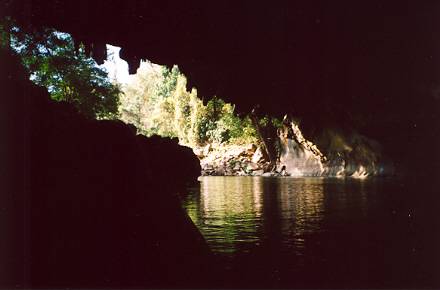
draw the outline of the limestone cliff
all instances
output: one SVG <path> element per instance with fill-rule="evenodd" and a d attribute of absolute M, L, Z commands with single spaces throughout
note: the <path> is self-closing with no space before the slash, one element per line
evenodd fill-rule
<path fill-rule="evenodd" d="M 201 161 L 202 175 L 252 175 L 275 176 L 292 176 L 296 177 L 307 176 L 319 176 L 364 178 L 368 176 L 379 176 L 393 173 L 393 167 L 390 161 L 383 155 L 381 147 L 377 142 L 355 132 L 343 132 L 339 129 L 324 128 L 317 133 L 312 140 L 307 139 L 296 122 L 285 119 L 283 126 L 277 132 L 278 138 L 274 141 L 265 143 L 273 146 L 278 154 L 275 167 L 262 152 L 267 145 L 260 147 L 256 144 L 252 144 L 240 146 L 229 146 L 211 145 L 194 151 Z"/>
<path fill-rule="evenodd" d="M 284 129 L 279 136 L 281 145 L 280 165 L 286 167 L 286 171 L 292 176 L 324 176 L 341 177 L 348 176 L 356 178 L 363 178 L 369 176 L 375 176 L 388 174 L 392 174 L 392 164 L 383 156 L 381 146 L 377 142 L 355 132 L 344 133 L 336 129 L 325 128 L 319 131 L 313 141 L 305 139 L 298 125 L 294 122 L 290 122 L 284 125 Z"/>

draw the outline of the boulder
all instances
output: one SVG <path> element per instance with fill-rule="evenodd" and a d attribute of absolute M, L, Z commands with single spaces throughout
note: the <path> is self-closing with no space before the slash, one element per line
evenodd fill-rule
<path fill-rule="evenodd" d="M 259 146 L 258 148 L 252 156 L 251 162 L 252 161 L 253 163 L 257 163 L 261 161 L 263 157 L 262 151 L 261 150 Z"/>
<path fill-rule="evenodd" d="M 264 177 L 274 177 L 279 176 L 279 173 L 275 172 L 266 172 L 261 175 Z"/>
<path fill-rule="evenodd" d="M 252 156 L 257 149 L 257 146 L 254 144 L 248 144 L 246 147 L 246 151 L 247 155 Z"/>
<path fill-rule="evenodd" d="M 193 151 L 196 156 L 201 159 L 203 159 L 205 157 L 203 148 L 197 147 L 192 149 L 194 150 Z"/>
<path fill-rule="evenodd" d="M 165 138 L 155 135 L 148 138 L 142 135 L 138 135 L 136 138 L 143 151 L 144 157 L 148 162 L 149 167 L 155 171 L 156 177 L 160 180 L 165 180 L 170 177 L 170 170 L 171 168 L 174 176 L 172 182 L 167 184 L 167 186 L 171 186 L 173 190 L 183 191 L 188 183 L 193 183 L 201 173 L 201 168 L 199 160 L 195 156 L 192 150 L 188 147 L 180 146 L 177 138 Z M 156 152 L 161 154 L 153 154 Z"/>
<path fill-rule="evenodd" d="M 202 154 L 204 156 L 208 156 L 208 155 L 211 150 L 212 149 L 211 144 L 207 144 L 203 149 Z"/>
<path fill-rule="evenodd" d="M 247 170 L 255 170 L 260 169 L 260 168 L 259 164 L 251 162 L 247 164 Z"/>

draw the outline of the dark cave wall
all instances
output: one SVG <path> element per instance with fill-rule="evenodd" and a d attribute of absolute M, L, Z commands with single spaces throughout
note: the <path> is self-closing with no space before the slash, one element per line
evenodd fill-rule
<path fill-rule="evenodd" d="M 219 1 L 209 4 L 203 1 L 107 1 L 12 0 L 3 2 L 2 14 L 13 15 L 22 26 L 30 25 L 34 27 L 49 26 L 72 34 L 77 41 L 87 43 L 97 60 L 103 60 L 106 43 L 122 47 L 122 57 L 133 65 L 130 70 L 134 73 L 141 58 L 170 66 L 177 64 L 188 77 L 191 85 L 195 85 L 203 96 L 210 97 L 214 95 L 229 98 L 243 110 L 250 112 L 257 99 L 268 112 L 281 114 L 294 110 L 305 111 L 307 106 L 297 106 L 318 102 L 323 104 L 341 100 L 347 104 L 366 97 L 378 105 L 392 106 L 380 100 L 387 97 L 398 101 L 403 92 L 415 93 L 422 79 L 432 80 L 438 69 L 435 61 L 425 60 L 436 56 L 440 42 L 433 40 L 428 31 L 435 26 L 437 4 L 433 1 L 399 3 L 398 1 L 361 1 L 354 3 L 345 0 L 332 3 L 325 1 L 278 1 L 273 3 L 249 1 Z M 274 97 L 278 104 L 271 102 Z M 423 48 L 419 43 L 427 43 Z"/>
<path fill-rule="evenodd" d="M 166 139 L 136 137 L 135 130 L 119 121 L 97 121 L 84 118 L 69 104 L 50 101 L 47 91 L 31 84 L 16 58 L 8 52 L 1 51 L 2 70 L 1 81 L 3 92 L 1 96 L 2 130 L 7 141 L 2 147 L 1 154 L 2 162 L 6 162 L 6 169 L 2 173 L 2 181 L 6 181 L 1 194 L 2 214 L 2 243 L 0 249 L 0 286 L 8 288 L 17 287 L 84 287 L 89 288 L 112 287 L 190 287 L 203 286 L 209 279 L 212 268 L 210 251 L 202 236 L 181 207 L 178 195 L 188 182 L 195 182 L 201 170 L 197 158 L 172 140 Z M 185 174 L 173 174 L 166 168 L 175 162 L 185 167 Z"/>

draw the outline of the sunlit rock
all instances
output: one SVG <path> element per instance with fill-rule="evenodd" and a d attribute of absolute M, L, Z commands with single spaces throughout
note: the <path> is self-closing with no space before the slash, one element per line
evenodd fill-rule
<path fill-rule="evenodd" d="M 392 164 L 383 156 L 381 147 L 377 142 L 355 132 L 342 132 L 336 129 L 324 129 L 312 139 L 307 139 L 297 123 L 285 119 L 283 127 L 278 130 L 278 142 L 280 150 L 276 166 L 272 167 L 269 161 L 264 159 L 261 147 L 257 147 L 253 144 L 247 145 L 238 145 L 212 144 L 202 148 L 194 149 L 194 152 L 204 152 L 203 154 L 197 153 L 202 167 L 202 175 L 242 175 L 289 176 L 293 177 L 312 176 L 344 177 L 363 178 L 380 175 L 392 174 Z"/>
<path fill-rule="evenodd" d="M 254 175 L 254 171 L 263 169 L 264 165 L 267 162 L 261 158 L 261 151 L 255 144 L 239 145 L 215 144 L 209 144 L 202 149 L 206 152 L 202 154 L 195 154 L 199 157 L 202 170 L 200 175 L 226 175 L 230 176 L 235 175 Z M 195 148 L 193 152 L 200 152 L 201 148 Z M 205 149 L 209 147 L 210 148 L 209 152 Z"/>
<path fill-rule="evenodd" d="M 254 163 L 257 163 L 261 161 L 263 157 L 263 155 L 261 149 L 262 148 L 258 148 L 255 152 L 252 157 L 252 160 L 250 160 Z"/>
<path fill-rule="evenodd" d="M 347 133 L 344 134 L 335 130 L 325 129 L 316 137 L 314 141 L 307 140 L 303 135 L 298 125 L 292 122 L 290 127 L 285 124 L 284 129 L 280 135 L 282 147 L 282 154 L 280 158 L 280 166 L 285 166 L 288 174 L 292 176 L 322 176 L 364 178 L 368 176 L 375 176 L 390 173 L 390 171 L 385 169 L 385 159 L 382 155 L 381 147 L 377 142 L 355 132 Z"/>
<path fill-rule="evenodd" d="M 359 179 L 363 179 L 367 177 L 368 177 L 369 173 L 368 171 L 367 173 L 366 167 L 365 169 L 362 165 L 360 166 L 359 166 L 355 172 L 351 175 L 351 177 Z"/>
<path fill-rule="evenodd" d="M 282 143 L 282 153 L 280 159 L 280 163 L 285 167 L 287 172 L 292 176 L 320 176 L 323 171 L 323 167 L 319 157 L 314 154 L 309 150 L 296 142 L 295 140 L 289 139 L 285 139 Z"/>

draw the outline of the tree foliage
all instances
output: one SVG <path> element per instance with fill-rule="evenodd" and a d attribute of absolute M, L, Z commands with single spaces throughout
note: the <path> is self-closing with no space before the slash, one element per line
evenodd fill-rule
<path fill-rule="evenodd" d="M 76 50 L 72 37 L 68 34 L 58 32 L 52 29 L 46 29 L 42 31 L 25 31 L 14 26 L 11 30 L 11 47 L 21 56 L 23 63 L 30 73 L 32 81 L 39 85 L 46 87 L 54 100 L 70 102 L 81 112 L 91 118 L 115 118 L 118 111 L 120 88 L 108 80 L 107 71 L 97 66 L 94 60 L 86 55 L 84 46 L 80 45 Z"/>
<path fill-rule="evenodd" d="M 190 147 L 203 146 L 210 143 L 225 144 L 246 144 L 258 142 L 257 133 L 250 116 L 240 116 L 235 113 L 235 106 L 215 96 L 204 105 L 194 88 L 188 91 L 186 78 L 175 65 L 171 69 L 143 61 L 140 67 L 129 83 L 122 85 L 110 82 L 106 70 L 98 66 L 92 58 L 87 55 L 85 47 L 81 44 L 76 45 L 69 34 L 58 32 L 52 29 L 36 30 L 18 28 L 9 20 L 0 22 L 0 37 L 2 45 L 10 47 L 19 54 L 33 81 L 37 84 L 46 87 L 54 100 L 71 102 L 79 111 L 92 118 L 119 118 L 128 123 L 134 124 L 141 133 L 148 136 L 156 134 L 165 137 L 178 137 L 180 143 Z M 263 119 L 263 123 L 268 121 Z"/>
<path fill-rule="evenodd" d="M 138 127 L 139 131 L 147 135 L 158 135 L 179 138 L 180 143 L 190 147 L 201 146 L 211 143 L 225 143 L 244 144 L 256 142 L 256 132 L 249 117 L 240 118 L 234 111 L 236 107 L 215 96 L 204 105 L 202 100 L 198 97 L 195 88 L 188 92 L 186 78 L 179 70 L 177 66 L 170 68 L 162 67 L 143 61 L 132 81 L 124 87 L 124 94 L 121 98 L 121 104 L 120 109 L 121 119 Z"/>

